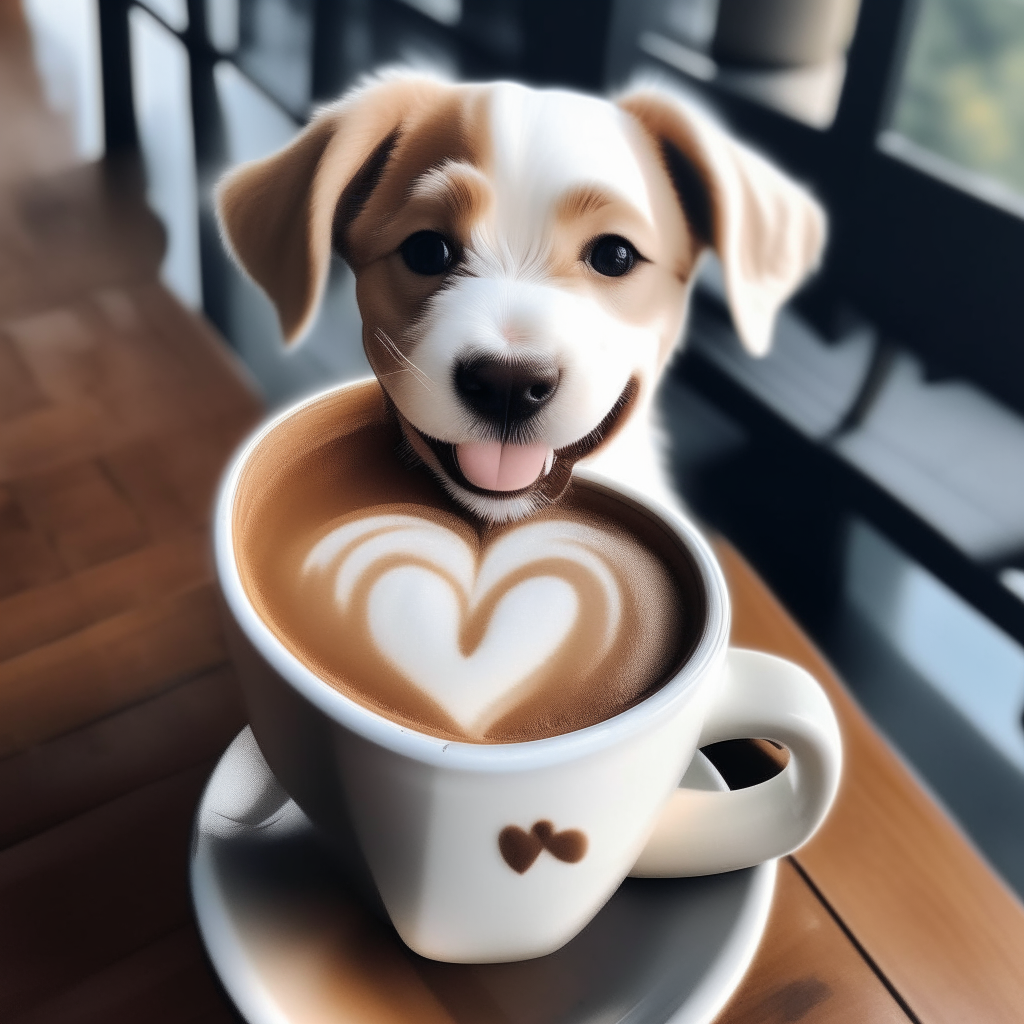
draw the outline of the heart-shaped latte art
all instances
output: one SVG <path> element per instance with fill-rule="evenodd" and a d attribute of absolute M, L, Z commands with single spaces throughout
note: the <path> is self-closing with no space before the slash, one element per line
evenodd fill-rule
<path fill-rule="evenodd" d="M 438 523 L 406 514 L 359 517 L 331 530 L 312 547 L 303 566 L 305 574 L 330 573 L 333 577 L 333 597 L 341 617 L 364 622 L 378 655 L 410 683 L 442 707 L 469 737 L 480 738 L 577 634 L 581 619 L 585 617 L 591 642 L 575 657 L 595 665 L 602 660 L 618 635 L 622 613 L 622 597 L 617 576 L 600 551 L 608 536 L 585 524 L 557 520 L 532 523 L 512 529 L 481 553 L 464 537 Z"/>

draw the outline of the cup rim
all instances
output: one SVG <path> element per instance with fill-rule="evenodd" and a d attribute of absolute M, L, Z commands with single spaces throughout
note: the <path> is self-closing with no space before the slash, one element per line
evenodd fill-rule
<path fill-rule="evenodd" d="M 680 704 L 689 702 L 698 683 L 712 670 L 729 643 L 730 604 L 723 574 L 706 540 L 689 518 L 622 483 L 584 466 L 574 466 L 573 476 L 635 507 L 640 513 L 661 522 L 688 553 L 703 584 L 707 605 L 705 626 L 691 654 L 673 676 L 647 698 L 608 719 L 571 732 L 525 741 L 489 744 L 440 738 L 398 723 L 352 699 L 321 678 L 288 649 L 256 612 L 241 582 L 234 550 L 232 521 L 235 495 L 245 466 L 261 442 L 282 423 L 339 391 L 377 381 L 371 376 L 328 386 L 295 402 L 265 420 L 238 446 L 219 484 L 214 510 L 213 551 L 218 585 L 227 611 L 249 642 L 285 684 L 337 724 L 375 744 L 416 761 L 435 766 L 487 772 L 530 770 L 587 756 L 647 728 L 653 720 L 664 719 Z"/>

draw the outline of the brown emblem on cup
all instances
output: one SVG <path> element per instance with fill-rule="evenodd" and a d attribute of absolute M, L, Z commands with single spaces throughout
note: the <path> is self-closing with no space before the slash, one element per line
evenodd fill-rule
<path fill-rule="evenodd" d="M 585 856 L 588 846 L 587 836 L 581 830 L 571 829 L 556 832 L 550 820 L 538 820 L 528 832 L 515 825 L 509 825 L 502 829 L 498 837 L 498 847 L 505 861 L 516 873 L 523 874 L 531 867 L 544 848 L 562 862 L 577 863 Z"/>

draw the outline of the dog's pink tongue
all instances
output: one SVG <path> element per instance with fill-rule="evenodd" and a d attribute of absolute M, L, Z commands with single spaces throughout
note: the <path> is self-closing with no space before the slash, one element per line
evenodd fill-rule
<path fill-rule="evenodd" d="M 487 490 L 510 491 L 530 486 L 540 476 L 552 451 L 549 447 L 541 444 L 527 445 L 503 444 L 499 442 L 459 444 L 456 449 L 457 460 L 462 473 L 470 483 Z"/>

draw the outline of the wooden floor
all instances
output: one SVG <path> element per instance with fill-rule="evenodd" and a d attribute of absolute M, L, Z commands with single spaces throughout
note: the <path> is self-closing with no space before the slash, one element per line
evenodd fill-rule
<path fill-rule="evenodd" d="M 3 1022 L 228 1021 L 236 1019 L 207 964 L 190 913 L 185 870 L 192 813 L 212 764 L 245 720 L 235 678 L 227 662 L 215 607 L 207 532 L 213 487 L 229 452 L 260 416 L 260 407 L 220 340 L 201 319 L 181 308 L 157 282 L 163 230 L 143 206 L 137 172 L 131 164 L 76 166 L 66 126 L 45 110 L 22 23 L 13 0 L 0 0 L 0 1018 Z M 785 653 L 823 678 L 840 715 L 846 746 L 844 784 L 829 823 L 797 857 L 784 860 L 768 931 L 752 969 L 722 1017 L 723 1023 L 1024 1021 L 1024 913 L 873 731 L 809 643 L 735 552 L 722 541 L 717 545 L 735 599 L 735 642 Z"/>
<path fill-rule="evenodd" d="M 0 1021 L 229 1021 L 235 1019 L 205 961 L 186 898 L 186 863 L 191 817 L 211 765 L 245 720 L 236 684 L 226 660 L 214 602 L 207 530 L 212 490 L 228 453 L 260 416 L 261 408 L 209 327 L 179 306 L 155 280 L 165 243 L 162 227 L 141 203 L 140 178 L 134 162 L 76 166 L 67 125 L 45 109 L 16 5 L 0 2 Z"/>

